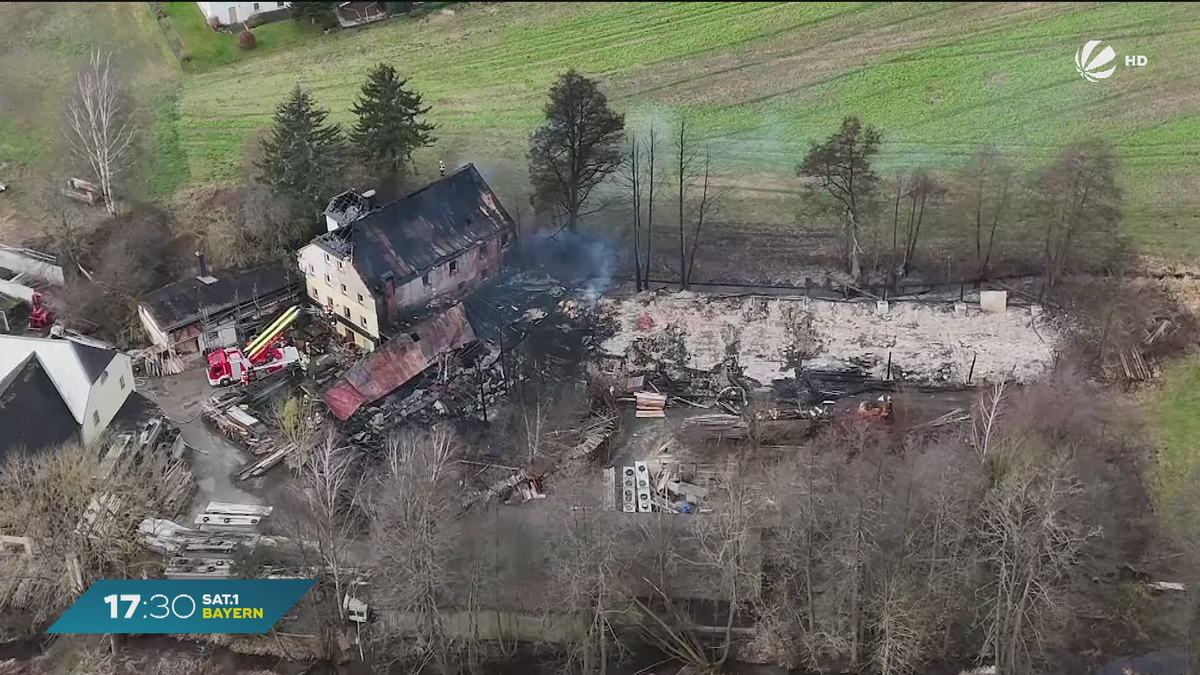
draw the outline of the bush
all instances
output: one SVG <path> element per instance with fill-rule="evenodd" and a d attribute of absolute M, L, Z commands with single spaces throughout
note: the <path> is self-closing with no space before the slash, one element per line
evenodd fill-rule
<path fill-rule="evenodd" d="M 248 50 L 253 49 L 256 45 L 256 37 L 251 31 L 247 30 L 238 33 L 237 43 L 240 48 Z"/>
<path fill-rule="evenodd" d="M 214 16 L 209 18 L 208 23 L 209 27 L 214 31 L 219 32 L 222 27 L 218 17 Z"/>

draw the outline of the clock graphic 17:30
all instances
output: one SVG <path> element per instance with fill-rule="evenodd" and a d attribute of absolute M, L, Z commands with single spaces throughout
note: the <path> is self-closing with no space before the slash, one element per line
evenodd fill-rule
<path fill-rule="evenodd" d="M 141 618 L 164 619 L 171 617 L 179 619 L 190 619 L 197 611 L 197 601 L 191 596 L 183 593 L 170 598 L 165 594 L 160 593 L 150 596 L 144 603 L 140 594 L 111 594 L 104 597 L 102 601 L 109 606 L 111 619 L 134 619 L 137 613 L 141 609 Z M 123 614 L 119 611 L 122 605 L 127 606 Z"/>
<path fill-rule="evenodd" d="M 250 634 L 267 632 L 316 582 L 312 579 L 147 579 L 124 580 L 105 579 L 95 582 L 46 632 L 54 634 L 214 634 Z"/>

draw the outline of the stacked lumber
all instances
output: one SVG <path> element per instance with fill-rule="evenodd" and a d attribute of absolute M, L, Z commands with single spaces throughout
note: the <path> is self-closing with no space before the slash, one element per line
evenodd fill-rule
<path fill-rule="evenodd" d="M 636 401 L 636 411 L 635 416 L 638 418 L 662 418 L 666 416 L 665 409 L 667 399 L 666 395 L 647 392 L 637 392 L 634 394 Z"/>
<path fill-rule="evenodd" d="M 239 480 L 245 480 L 263 475 L 268 470 L 278 464 L 288 455 L 295 451 L 297 446 L 294 444 L 289 444 L 277 449 L 261 458 L 248 464 L 241 469 L 236 474 Z"/>
<path fill-rule="evenodd" d="M 748 434 L 749 427 L 747 422 L 740 416 L 725 414 L 708 414 L 689 417 L 683 420 L 681 424 L 681 431 L 695 439 L 701 440 L 726 438 L 731 439 L 738 439 L 745 438 Z"/>
<path fill-rule="evenodd" d="M 583 440 L 568 451 L 567 456 L 571 459 L 583 459 L 592 455 L 601 444 L 610 437 L 615 430 L 615 425 L 612 418 L 601 418 L 592 425 L 585 433 Z"/>
<path fill-rule="evenodd" d="M 1137 349 L 1131 349 L 1119 352 L 1119 359 L 1122 367 L 1127 378 L 1132 381 L 1146 381 L 1152 379 L 1153 375 L 1145 363 L 1143 358 Z"/>

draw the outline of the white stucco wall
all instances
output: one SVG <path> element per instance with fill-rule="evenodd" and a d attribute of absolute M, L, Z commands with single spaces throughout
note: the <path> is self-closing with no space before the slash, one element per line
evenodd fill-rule
<path fill-rule="evenodd" d="M 108 365 L 105 371 L 92 385 L 88 393 L 85 416 L 81 423 L 82 438 L 85 443 L 89 443 L 96 439 L 109 425 L 135 387 L 131 358 L 124 354 L 117 354 Z"/>
<path fill-rule="evenodd" d="M 272 11 L 290 6 L 291 2 L 196 2 L 206 19 L 216 18 L 222 24 L 227 25 L 231 23 L 230 9 L 235 9 L 235 22 L 242 22 L 259 13 Z"/>

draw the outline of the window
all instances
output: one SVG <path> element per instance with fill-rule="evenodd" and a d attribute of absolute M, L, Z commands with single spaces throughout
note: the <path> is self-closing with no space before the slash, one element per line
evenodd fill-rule
<path fill-rule="evenodd" d="M 350 309 L 347 305 L 347 307 L 344 307 L 344 314 L 345 318 L 350 319 L 351 315 Z"/>
<path fill-rule="evenodd" d="M 364 298 L 362 294 L 358 294 L 357 296 L 357 300 L 359 303 L 363 303 L 364 302 Z"/>
<path fill-rule="evenodd" d="M 360 324 L 363 328 L 367 328 L 367 323 L 366 318 L 367 317 L 364 316 L 360 317 Z"/>
<path fill-rule="evenodd" d="M 507 232 L 501 234 L 501 246 L 505 246 L 508 244 L 509 240 L 509 236 Z"/>
<path fill-rule="evenodd" d="M 331 296 L 327 296 L 327 304 L 330 309 L 332 309 L 333 305 L 332 298 Z"/>
<path fill-rule="evenodd" d="M 126 386 L 126 382 L 124 376 L 122 375 L 119 379 L 119 383 L 120 389 L 124 390 Z"/>
<path fill-rule="evenodd" d="M 206 340 L 210 343 L 216 343 L 219 339 L 219 332 L 211 332 L 207 334 Z"/>
<path fill-rule="evenodd" d="M 259 3 L 253 3 L 253 10 L 256 12 L 260 10 L 260 7 Z"/>
<path fill-rule="evenodd" d="M 433 286 L 432 285 L 429 273 L 422 276 L 423 286 L 427 287 Z"/>
<path fill-rule="evenodd" d="M 330 256 L 328 253 L 325 253 L 324 256 L 325 260 L 327 263 L 331 261 Z"/>
<path fill-rule="evenodd" d="M 285 3 L 283 2 L 276 2 L 277 8 L 281 8 L 284 7 Z"/>
<path fill-rule="evenodd" d="M 100 376 L 99 380 L 101 385 L 105 384 L 108 378 L 108 374 L 107 371 L 103 371 Z"/>
<path fill-rule="evenodd" d="M 415 344 L 415 342 L 419 342 L 421 338 L 420 337 L 418 333 L 414 332 L 409 334 L 409 336 L 412 340 Z"/>
<path fill-rule="evenodd" d="M 94 411 L 93 414 L 92 418 L 93 424 L 94 426 L 98 426 L 100 422 L 100 418 L 98 412 L 99 411 Z"/>
<path fill-rule="evenodd" d="M 319 302 L 319 291 L 315 286 L 310 289 L 310 296 L 315 301 Z"/>
<path fill-rule="evenodd" d="M 347 292 L 347 288 L 345 284 L 341 284 L 341 289 L 344 294 Z"/>
<path fill-rule="evenodd" d="M 331 279 L 329 274 L 325 274 L 324 276 L 325 280 L 327 283 L 331 283 Z"/>
<path fill-rule="evenodd" d="M 343 261 L 341 260 L 339 260 L 338 264 L 338 268 L 339 270 L 343 269 Z"/>
<path fill-rule="evenodd" d="M 458 261 L 450 261 L 449 266 L 449 273 L 452 275 L 456 274 L 458 270 Z"/>

